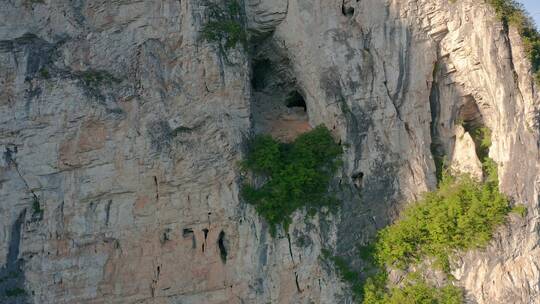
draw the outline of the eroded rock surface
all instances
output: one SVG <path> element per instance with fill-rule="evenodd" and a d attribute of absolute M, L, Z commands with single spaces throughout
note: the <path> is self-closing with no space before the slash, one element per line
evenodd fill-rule
<path fill-rule="evenodd" d="M 0 149 L 0 265 L 21 267 L 23 274 L 10 282 L 27 290 L 23 301 L 43 303 L 352 303 L 351 293 L 321 254 L 323 247 L 343 257 L 355 268 L 358 247 L 396 217 L 402 206 L 436 185 L 434 154 L 453 156 L 458 119 L 479 121 L 493 132 L 490 156 L 499 164 L 500 188 L 517 203 L 525 204 L 530 211 L 524 219 L 514 215 L 497 233 L 489 248 L 463 254 L 454 265 L 457 282 L 466 290 L 469 303 L 537 303 L 540 296 L 538 258 L 538 96 L 518 34 L 511 28 L 508 32 L 496 18 L 492 9 L 480 1 L 399 0 L 325 1 L 299 0 L 244 0 L 246 25 L 254 41 L 246 50 L 239 46 L 224 54 L 213 44 L 201 39 L 200 32 L 208 16 L 204 1 L 115 1 L 19 0 L 0 2 Z M 343 205 L 338 213 L 307 218 L 299 211 L 288 233 L 281 232 L 272 239 L 264 222 L 239 196 L 242 177 L 238 165 L 247 137 L 266 128 L 257 117 L 274 117 L 256 102 L 273 101 L 285 114 L 288 108 L 282 104 L 291 92 L 301 94 L 306 111 L 300 119 L 302 131 L 324 123 L 345 147 L 344 166 L 334 181 Z M 261 81 L 254 67 L 265 60 L 277 70 Z M 17 251 L 12 250 L 16 233 L 20 238 Z"/>

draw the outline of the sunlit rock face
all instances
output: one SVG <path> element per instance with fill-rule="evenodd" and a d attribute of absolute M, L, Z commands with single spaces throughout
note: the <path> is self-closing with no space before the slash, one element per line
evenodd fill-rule
<path fill-rule="evenodd" d="M 243 0 L 242 5 L 251 43 L 223 51 L 200 36 L 209 12 L 203 1 L 109 1 L 21 1 L 0 2 L 0 266 L 0 297 L 1 303 L 293 303 L 352 303 L 351 292 L 321 253 L 326 248 L 357 266 L 358 247 L 393 220 L 404 205 L 436 186 L 434 155 L 469 161 L 466 165 L 478 174 L 473 144 L 458 122 L 481 124 L 492 131 L 492 144 L 489 154 L 498 164 L 501 189 L 515 202 L 529 206 L 527 217 L 513 216 L 498 230 L 488 248 L 458 255 L 452 271 L 470 303 L 539 303 L 540 287 L 538 236 L 538 97 L 519 35 L 512 29 L 506 31 L 489 7 L 480 1 L 412 0 L 313 1 L 309 0 Z M 289 230 L 270 237 L 268 225 L 239 196 L 243 175 L 238 165 L 250 136 L 256 133 L 270 133 L 286 142 L 320 124 L 326 125 L 345 149 L 343 167 L 333 182 L 342 205 L 337 212 L 309 217 L 298 211 Z M 8 297 L 5 290 L 24 289 L 24 294 Z"/>

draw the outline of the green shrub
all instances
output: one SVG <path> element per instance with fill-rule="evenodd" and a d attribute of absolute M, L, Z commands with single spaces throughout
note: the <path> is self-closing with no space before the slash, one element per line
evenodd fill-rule
<path fill-rule="evenodd" d="M 42 67 L 39 71 L 40 76 L 45 79 L 49 79 L 50 78 L 50 74 L 48 70 L 46 69 L 48 68 Z"/>
<path fill-rule="evenodd" d="M 15 287 L 16 288 L 8 289 L 5 291 L 5 295 L 8 297 L 15 297 L 26 294 L 25 290 L 21 288 Z"/>
<path fill-rule="evenodd" d="M 218 43 L 222 49 L 229 49 L 234 47 L 240 42 L 244 47 L 247 42 L 247 37 L 243 22 L 242 9 L 238 0 L 227 0 L 225 6 L 221 6 L 216 4 L 211 4 L 209 7 L 209 21 L 204 26 L 202 32 L 202 37 L 208 41 Z"/>
<path fill-rule="evenodd" d="M 468 176 L 451 177 L 446 175 L 441 182 L 438 190 L 426 194 L 423 199 L 404 210 L 400 219 L 392 225 L 380 231 L 376 247 L 376 253 L 377 261 L 382 265 L 404 268 L 408 265 L 416 263 L 426 256 L 434 257 L 438 265 L 445 270 L 449 270 L 448 254 L 456 250 L 464 250 L 483 246 L 488 243 L 496 226 L 504 222 L 505 217 L 510 211 L 508 199 L 499 191 L 497 178 L 491 170 L 490 175 L 484 183 L 478 182 Z"/>
<path fill-rule="evenodd" d="M 121 81 L 115 77 L 110 73 L 106 71 L 102 70 L 88 70 L 80 73 L 80 77 L 86 86 L 93 87 L 97 87 L 103 84 L 111 84 L 115 81 L 117 83 Z"/>
<path fill-rule="evenodd" d="M 512 213 L 515 213 L 521 216 L 521 217 L 525 217 L 527 215 L 528 211 L 527 207 L 524 205 L 515 205 L 511 210 Z"/>
<path fill-rule="evenodd" d="M 366 246 L 361 252 L 363 261 L 369 261 L 369 255 L 373 255 L 373 266 L 380 269 L 366 280 L 362 287 L 363 304 L 417 304 L 421 303 L 438 304 L 456 304 L 463 303 L 463 294 L 460 289 L 450 284 L 438 288 L 430 285 L 414 273 L 407 275 L 399 286 L 388 284 L 386 269 L 393 268 L 409 269 L 411 265 L 417 264 L 429 257 L 434 259 L 435 264 L 448 273 L 450 269 L 449 257 L 457 250 L 465 250 L 485 246 L 489 241 L 496 226 L 504 222 L 505 216 L 511 211 L 508 200 L 498 189 L 497 164 L 486 155 L 483 163 L 484 171 L 487 176 L 483 182 L 479 182 L 466 175 L 454 177 L 444 174 L 437 190 L 428 193 L 418 202 L 411 205 L 404 210 L 399 220 L 379 232 L 373 250 Z M 515 207 L 517 213 L 522 213 L 523 208 Z M 487 138 L 490 136 L 479 136 L 479 138 Z M 480 131 L 481 135 L 489 132 Z M 485 142 L 488 150 L 490 145 Z"/>
<path fill-rule="evenodd" d="M 266 181 L 262 186 L 258 187 L 248 184 L 243 185 L 242 195 L 247 202 L 254 205 L 258 213 L 266 219 L 271 226 L 271 232 L 274 236 L 277 226 L 283 225 L 286 231 L 291 221 L 290 215 L 298 209 L 307 208 L 308 212 L 313 212 L 321 206 L 330 206 L 336 200 L 328 195 L 329 181 L 341 162 L 337 158 L 343 153 L 341 147 L 335 143 L 329 131 L 324 126 L 319 126 L 312 131 L 302 134 L 292 144 L 279 143 L 266 134 L 255 137 L 250 144 L 247 159 L 241 164 L 244 168 L 251 171 L 257 175 L 266 177 Z"/>
<path fill-rule="evenodd" d="M 393 286 L 387 289 L 387 278 L 385 273 L 380 274 L 368 279 L 364 287 L 364 295 L 363 304 L 459 304 L 463 303 L 463 294 L 460 289 L 450 284 L 438 288 L 430 285 L 423 280 L 417 273 L 409 273 L 398 286 Z"/>
<path fill-rule="evenodd" d="M 534 22 L 520 3 L 514 0 L 485 0 L 492 6 L 493 6 L 498 16 L 506 26 L 510 25 L 515 26 L 522 38 L 526 53 L 531 63 L 533 75 L 538 83 L 540 83 L 540 34 L 536 28 Z"/>
<path fill-rule="evenodd" d="M 483 162 L 487 159 L 489 154 L 489 150 L 491 146 L 491 130 L 484 126 L 474 129 L 469 132 L 475 144 L 476 153 L 480 161 Z"/>
<path fill-rule="evenodd" d="M 381 271 L 375 275 L 368 277 L 363 287 L 363 304 L 383 304 L 385 299 L 388 295 L 387 284 L 388 283 L 387 272 Z"/>
<path fill-rule="evenodd" d="M 33 214 L 41 214 L 43 213 L 43 209 L 41 207 L 39 199 L 38 200 L 37 196 L 34 196 L 32 202 L 32 206 Z"/>
<path fill-rule="evenodd" d="M 386 294 L 382 303 L 387 304 L 430 304 L 434 303 L 441 304 L 459 304 L 463 302 L 462 292 L 457 288 L 452 285 L 447 285 L 441 288 L 435 288 L 422 281 L 418 281 L 414 282 L 408 282 L 402 287 L 393 287 L 390 292 Z"/>

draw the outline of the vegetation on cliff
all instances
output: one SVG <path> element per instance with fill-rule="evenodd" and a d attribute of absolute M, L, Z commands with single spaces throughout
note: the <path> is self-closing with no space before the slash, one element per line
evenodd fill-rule
<path fill-rule="evenodd" d="M 210 4 L 208 8 L 209 12 L 209 21 L 204 26 L 202 32 L 202 37 L 208 41 L 216 43 L 219 45 L 221 50 L 235 48 L 239 42 L 243 47 L 247 42 L 247 35 L 243 23 L 242 9 L 240 3 L 236 0 L 231 0 L 222 5 L 214 4 Z"/>
<path fill-rule="evenodd" d="M 280 143 L 268 135 L 258 135 L 250 142 L 247 157 L 243 162 L 242 166 L 265 180 L 262 185 L 244 184 L 242 191 L 242 197 L 249 203 L 254 205 L 258 213 L 265 218 L 272 227 L 271 231 L 273 235 L 277 227 L 283 225 L 286 231 L 291 221 L 291 216 L 294 211 L 305 207 L 308 212 L 315 212 L 319 207 L 332 205 L 335 201 L 328 193 L 329 185 L 332 176 L 340 164 L 339 156 L 342 152 L 342 148 L 334 142 L 329 130 L 321 125 L 312 131 L 302 134 L 292 143 Z"/>
<path fill-rule="evenodd" d="M 495 228 L 504 222 L 506 216 L 511 210 L 508 199 L 499 191 L 495 163 L 486 164 L 489 175 L 484 182 L 479 182 L 466 175 L 452 176 L 445 174 L 437 190 L 425 194 L 422 199 L 406 208 L 396 222 L 380 231 L 374 244 L 364 249 L 367 254 L 361 258 L 369 265 L 365 271 L 372 274 L 363 280 L 360 275 L 347 268 L 346 263 L 336 257 L 331 258 L 345 282 L 349 282 L 357 299 L 363 298 L 363 304 L 412 303 L 432 303 L 447 304 L 462 303 L 462 291 L 450 284 L 440 287 L 433 286 L 422 279 L 421 275 L 413 272 L 403 278 L 399 286 L 390 284 L 387 278 L 387 269 L 398 269 L 409 271 L 424 261 L 430 261 L 431 265 L 440 268 L 446 272 L 450 271 L 449 257 L 456 252 L 485 246 L 489 241 Z"/>
<path fill-rule="evenodd" d="M 380 274 L 374 277 L 369 277 L 364 288 L 364 304 L 459 304 L 463 303 L 463 293 L 458 287 L 448 284 L 438 288 L 429 284 L 422 278 L 420 274 L 413 272 L 405 276 L 399 286 L 395 285 L 387 287 L 387 281 L 386 274 Z"/>
<path fill-rule="evenodd" d="M 372 244 L 361 248 L 361 258 L 364 262 L 363 276 L 349 269 L 346 262 L 337 256 L 331 259 L 343 280 L 350 284 L 356 299 L 362 299 L 362 304 L 418 303 L 456 304 L 463 303 L 463 295 L 461 290 L 450 283 L 436 287 L 424 280 L 422 270 L 427 267 L 435 267 L 448 274 L 450 270 L 450 262 L 452 255 L 458 252 L 486 246 L 492 237 L 493 231 L 504 222 L 508 213 L 513 212 L 525 216 L 527 209 L 520 205 L 511 208 L 508 198 L 500 192 L 498 185 L 497 165 L 488 155 L 491 144 L 491 131 L 484 126 L 470 131 L 477 147 L 476 151 L 483 164 L 484 180 L 479 182 L 467 175 L 459 174 L 452 175 L 445 169 L 436 191 L 425 193 L 422 199 L 408 206 L 395 223 L 381 230 Z M 407 273 L 397 285 L 389 282 L 387 273 L 391 270 Z M 446 281 L 452 282 L 449 276 Z"/>
<path fill-rule="evenodd" d="M 446 175 L 441 182 L 437 190 L 426 194 L 423 199 L 404 210 L 399 220 L 392 225 L 380 231 L 376 247 L 376 256 L 378 263 L 391 267 L 405 268 L 409 265 L 420 262 L 426 256 L 433 257 L 443 269 L 449 270 L 448 255 L 457 250 L 463 250 L 485 246 L 491 238 L 492 232 L 497 225 L 503 223 L 505 216 L 510 210 L 508 199 L 499 192 L 497 176 L 489 176 L 485 182 L 481 183 L 468 176 L 462 176 L 454 177 Z M 496 170 L 491 170 L 490 174 L 496 174 Z"/>
<path fill-rule="evenodd" d="M 532 68 L 532 72 L 537 82 L 540 82 L 540 34 L 536 28 L 533 20 L 525 10 L 522 4 L 514 0 L 485 0 L 492 6 L 493 6 L 498 16 L 505 26 L 514 26 L 521 35 L 527 56 L 531 62 Z"/>

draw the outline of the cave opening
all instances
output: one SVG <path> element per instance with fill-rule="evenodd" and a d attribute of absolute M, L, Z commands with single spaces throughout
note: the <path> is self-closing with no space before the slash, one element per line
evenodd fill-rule
<path fill-rule="evenodd" d="M 254 48 L 251 64 L 251 84 L 252 92 L 251 97 L 252 121 L 255 134 L 268 134 L 277 139 L 284 142 L 291 142 L 300 135 L 312 129 L 309 123 L 308 110 L 309 101 L 305 97 L 303 88 L 298 84 L 297 79 L 286 50 L 277 42 L 269 39 Z"/>
<path fill-rule="evenodd" d="M 304 112 L 307 112 L 307 106 L 304 98 L 297 90 L 290 92 L 286 100 L 286 105 L 288 108 L 292 108 L 296 107 L 303 108 Z"/>
<path fill-rule="evenodd" d="M 227 260 L 227 255 L 228 255 L 225 244 L 226 243 L 225 238 L 225 232 L 223 231 L 221 231 L 218 238 L 218 246 L 220 253 L 220 257 L 223 263 L 225 264 Z"/>
<path fill-rule="evenodd" d="M 460 108 L 458 114 L 458 119 L 457 123 L 462 125 L 463 129 L 470 135 L 474 142 L 477 157 L 482 163 L 488 157 L 491 144 L 491 130 L 485 125 L 484 120 L 479 107 L 475 99 L 471 96 L 467 96 L 463 104 Z"/>
<path fill-rule="evenodd" d="M 364 174 L 363 172 L 359 172 L 352 175 L 352 177 L 353 183 L 355 187 L 356 188 L 360 190 L 362 189 Z"/>
<path fill-rule="evenodd" d="M 201 231 L 203 231 L 205 240 L 207 239 L 209 231 L 209 229 L 205 228 Z"/>
<path fill-rule="evenodd" d="M 342 5 L 342 13 L 344 16 L 351 17 L 353 16 L 355 11 L 354 7 L 350 2 L 349 0 L 343 0 Z"/>
<path fill-rule="evenodd" d="M 194 233 L 193 229 L 189 228 L 184 228 L 182 232 L 183 237 L 187 237 L 193 234 Z"/>
<path fill-rule="evenodd" d="M 484 126 L 483 119 L 482 115 L 478 106 L 474 98 L 469 96 L 466 99 L 461 107 L 460 106 L 458 117 L 458 123 L 462 124 L 462 125 L 466 132 L 468 132 L 472 134 L 475 130 Z"/>

